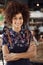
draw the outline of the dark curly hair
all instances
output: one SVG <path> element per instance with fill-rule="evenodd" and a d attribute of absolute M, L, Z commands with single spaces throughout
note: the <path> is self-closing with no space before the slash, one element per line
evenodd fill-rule
<path fill-rule="evenodd" d="M 14 16 L 19 13 L 21 13 L 23 16 L 23 20 L 24 20 L 23 24 L 27 23 L 27 21 L 29 18 L 29 10 L 27 5 L 24 5 L 15 1 L 16 2 L 10 1 L 7 6 L 5 10 L 5 19 L 7 23 L 12 23 L 12 20 L 13 16 Z"/>

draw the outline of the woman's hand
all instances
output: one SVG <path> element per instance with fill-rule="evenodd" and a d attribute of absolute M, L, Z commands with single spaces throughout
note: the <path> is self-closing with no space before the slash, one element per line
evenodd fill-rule
<path fill-rule="evenodd" d="M 30 56 L 32 57 L 36 57 L 37 55 L 37 48 L 35 44 L 36 43 L 32 41 L 28 50 L 27 51 L 27 52 L 32 53 L 32 52 L 34 53 Z"/>
<path fill-rule="evenodd" d="M 15 61 L 20 59 L 17 58 L 17 54 L 15 53 L 12 53 L 4 55 L 4 59 L 7 61 Z"/>

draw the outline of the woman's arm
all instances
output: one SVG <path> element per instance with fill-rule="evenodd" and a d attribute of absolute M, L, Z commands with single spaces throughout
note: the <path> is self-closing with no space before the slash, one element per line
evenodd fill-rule
<path fill-rule="evenodd" d="M 2 47 L 3 57 L 5 61 L 12 61 L 10 60 L 14 61 L 12 60 L 18 60 L 16 53 L 9 53 L 8 47 L 5 43 L 5 45 L 2 45 Z"/>
<path fill-rule="evenodd" d="M 11 61 L 18 60 L 21 58 L 30 58 L 36 56 L 36 46 L 33 44 L 31 44 L 29 50 L 27 52 L 21 53 L 9 53 L 7 46 L 3 46 L 3 51 L 5 52 L 3 52 L 5 60 L 7 61 Z"/>
<path fill-rule="evenodd" d="M 29 49 L 28 48 L 27 52 L 21 53 L 18 54 L 18 58 L 29 58 L 36 57 L 37 53 L 36 51 L 37 51 L 35 43 L 33 43 L 35 42 L 31 43 Z"/>

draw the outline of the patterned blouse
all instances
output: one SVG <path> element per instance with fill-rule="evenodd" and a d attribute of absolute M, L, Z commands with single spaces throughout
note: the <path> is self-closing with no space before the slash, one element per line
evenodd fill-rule
<path fill-rule="evenodd" d="M 10 53 L 19 53 L 26 52 L 28 49 L 30 44 L 31 36 L 30 32 L 28 30 L 28 36 L 26 32 L 25 33 L 26 29 L 22 27 L 20 32 L 18 33 L 14 31 L 10 28 L 10 29 L 6 27 L 4 27 L 3 32 L 4 32 L 3 35 L 3 43 L 1 44 L 6 45 L 7 45 Z M 16 61 L 10 61 L 5 64 L 7 65 L 31 65 L 31 63 L 29 59 L 27 58 L 22 58 Z M 11 44 L 12 42 L 12 47 L 11 45 L 8 38 L 8 33 L 7 33 L 9 30 L 10 35 L 9 33 Z M 7 29 L 8 31 L 6 31 Z"/>
<path fill-rule="evenodd" d="M 10 52 L 13 52 L 18 53 L 27 51 L 27 49 L 29 48 L 31 37 L 31 35 L 28 30 L 28 36 L 26 32 L 25 33 L 26 29 L 22 27 L 20 32 L 18 33 L 12 30 L 12 28 L 3 27 L 5 28 L 2 30 L 4 30 L 3 37 L 3 44 L 2 42 L 3 45 L 6 44 L 8 45 L 8 48 Z M 9 41 L 8 34 L 6 32 L 7 28 L 8 30 L 10 34 L 9 33 L 11 44 L 12 42 L 12 48 Z M 13 50 L 12 51 L 12 49 L 13 49 Z"/>

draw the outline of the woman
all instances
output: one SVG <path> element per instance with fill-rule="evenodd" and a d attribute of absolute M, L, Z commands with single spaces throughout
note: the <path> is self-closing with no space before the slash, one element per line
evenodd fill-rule
<path fill-rule="evenodd" d="M 5 25 L 4 29 L 3 38 L 3 44 L 2 42 L 3 45 L 2 46 L 3 56 L 6 61 L 7 61 L 7 65 L 30 65 L 30 60 L 29 59 L 37 54 L 35 52 L 34 50 L 36 49 L 34 45 L 32 44 L 30 44 L 31 38 L 31 34 L 27 28 L 26 30 L 26 26 L 25 26 L 29 17 L 28 7 L 24 5 L 19 4 L 21 3 L 11 1 L 8 5 L 5 12 L 5 18 L 7 23 L 10 24 L 11 24 L 11 28 L 8 28 L 8 26 L 6 27 Z"/>

